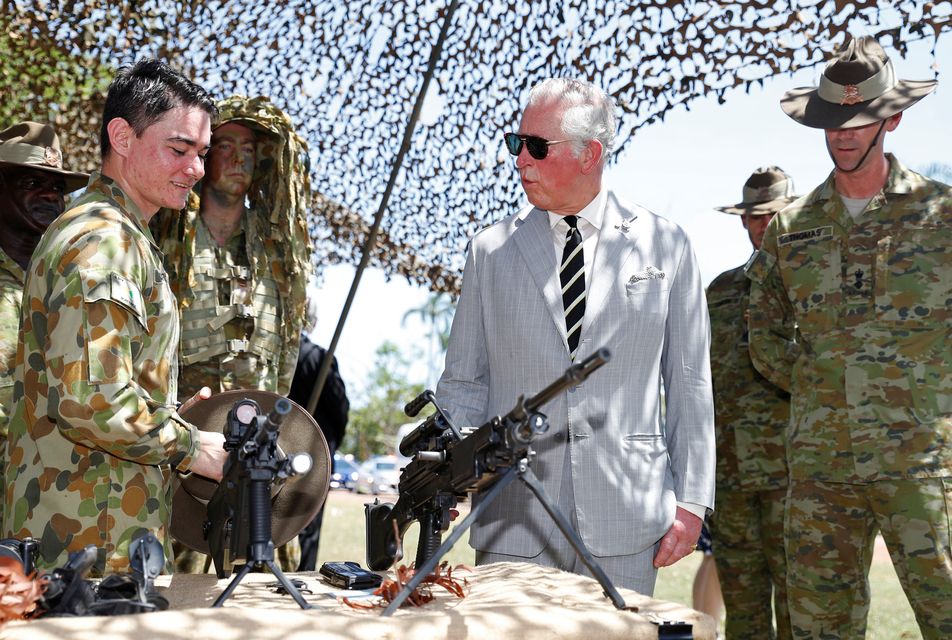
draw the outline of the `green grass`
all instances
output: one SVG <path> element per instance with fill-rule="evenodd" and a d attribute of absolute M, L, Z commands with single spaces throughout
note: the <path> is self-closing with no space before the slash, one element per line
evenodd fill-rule
<path fill-rule="evenodd" d="M 359 496 L 343 491 L 332 491 L 328 499 L 322 530 L 317 566 L 326 561 L 352 560 L 366 567 L 363 503 L 373 501 L 373 496 Z M 921 639 L 911 608 L 890 563 L 878 560 L 873 563 L 870 574 L 872 600 L 866 640 L 912 640 Z M 693 578 L 702 557 L 698 552 L 671 567 L 660 570 L 654 597 L 690 606 Z M 468 538 L 465 534 L 445 558 L 452 564 L 474 564 L 474 553 L 467 543 Z M 415 524 L 409 531 L 405 541 L 405 557 L 402 563 L 409 564 L 415 557 L 418 528 Z M 393 501 L 396 497 L 382 497 L 381 501 Z M 460 519 L 466 514 L 464 505 Z"/>

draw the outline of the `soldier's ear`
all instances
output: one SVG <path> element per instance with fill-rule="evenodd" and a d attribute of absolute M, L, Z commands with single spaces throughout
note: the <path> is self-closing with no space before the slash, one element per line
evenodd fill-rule
<path fill-rule="evenodd" d="M 135 137 L 135 132 L 132 126 L 123 118 L 116 118 L 112 119 L 106 126 L 109 137 L 111 150 L 120 156 L 127 157 L 130 153 L 133 138 Z"/>
<path fill-rule="evenodd" d="M 885 130 L 889 132 L 894 131 L 898 127 L 900 122 L 902 118 L 903 112 L 900 112 L 889 117 L 886 121 Z"/>

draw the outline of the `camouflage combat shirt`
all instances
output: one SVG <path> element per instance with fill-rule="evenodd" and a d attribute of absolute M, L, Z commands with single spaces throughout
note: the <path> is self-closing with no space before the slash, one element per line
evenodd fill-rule
<path fill-rule="evenodd" d="M 868 482 L 883 479 L 952 476 L 952 274 L 952 188 L 910 171 L 887 153 L 890 169 L 885 187 L 854 222 L 836 191 L 832 174 L 826 182 L 779 213 L 767 229 L 762 248 L 748 264 L 748 275 L 753 281 L 749 311 L 751 354 L 757 368 L 775 383 L 792 391 L 788 460 L 792 478 L 831 482 Z"/>
<path fill-rule="evenodd" d="M 16 352 L 18 340 L 18 331 L 20 312 L 20 304 L 23 288 L 24 273 L 20 266 L 0 248 L 0 475 L 4 467 L 4 454 L 9 418 L 12 413 L 12 402 Z M 2 501 L 0 501 L 0 521 L 2 521 Z"/>
<path fill-rule="evenodd" d="M 16 352 L 18 340 L 18 332 L 20 313 L 20 302 L 23 290 L 24 274 L 20 265 L 0 249 L 0 452 L 7 432 L 7 423 L 12 412 L 12 400 Z"/>
<path fill-rule="evenodd" d="M 747 312 L 750 284 L 742 266 L 723 273 L 712 281 L 707 290 L 708 307 L 711 320 L 711 361 L 715 414 L 715 428 L 717 452 L 716 485 L 719 490 L 728 489 L 758 491 L 786 487 L 787 473 L 785 459 L 784 440 L 789 418 L 789 394 L 770 382 L 753 367 L 748 350 Z"/>
<path fill-rule="evenodd" d="M 4 535 L 39 539 L 40 568 L 62 566 L 70 552 L 94 543 L 101 551 L 94 573 L 128 572 L 128 546 L 133 534 L 146 527 L 165 544 L 167 559 L 172 555 L 168 535 L 171 472 L 189 469 L 199 443 L 196 430 L 175 412 L 178 332 L 178 312 L 158 251 L 141 213 L 112 180 L 94 173 L 86 193 L 47 229 L 27 270 L 14 394 L 16 411 L 10 423 Z"/>

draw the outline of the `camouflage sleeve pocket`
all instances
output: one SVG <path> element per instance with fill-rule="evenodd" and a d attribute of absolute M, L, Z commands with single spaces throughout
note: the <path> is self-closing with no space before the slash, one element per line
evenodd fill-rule
<path fill-rule="evenodd" d="M 131 280 L 113 272 L 106 272 L 83 270 L 82 275 L 84 299 L 85 303 L 108 302 L 115 303 L 133 316 L 144 329 L 146 328 L 144 300 L 137 284 Z"/>
<path fill-rule="evenodd" d="M 753 253 L 744 267 L 744 271 L 747 278 L 759 284 L 763 284 L 772 269 L 776 263 L 776 258 L 772 255 L 762 250 L 758 250 Z"/>
<path fill-rule="evenodd" d="M 123 383 L 131 379 L 132 362 L 130 332 L 137 333 L 145 329 L 144 303 L 138 286 L 130 280 L 114 272 L 82 271 L 82 276 L 85 313 L 84 317 L 88 373 L 90 383 Z M 134 326 L 127 326 L 134 321 Z"/>

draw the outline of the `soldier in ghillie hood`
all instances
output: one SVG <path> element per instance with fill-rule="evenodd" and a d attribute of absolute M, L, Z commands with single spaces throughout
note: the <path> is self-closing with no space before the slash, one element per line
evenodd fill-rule
<path fill-rule="evenodd" d="M 213 130 L 204 179 L 196 185 L 184 212 L 164 211 L 152 222 L 157 241 L 165 254 L 165 264 L 178 300 L 182 323 L 179 380 L 180 397 L 186 398 L 207 386 L 215 393 L 235 389 L 255 389 L 287 395 L 294 374 L 305 315 L 306 289 L 310 273 L 310 242 L 306 221 L 310 191 L 306 143 L 295 132 L 290 118 L 266 98 L 234 96 L 218 103 L 220 117 Z M 279 549 L 279 559 L 284 570 L 295 570 L 298 562 L 296 542 Z M 176 567 L 180 570 L 199 570 L 201 565 L 190 553 L 177 553 Z"/>
<path fill-rule="evenodd" d="M 782 99 L 782 108 L 793 120 L 822 131 L 835 169 L 825 182 L 775 215 L 747 269 L 752 285 L 749 312 L 750 351 L 754 364 L 770 381 L 791 392 L 791 417 L 786 451 L 790 477 L 785 522 L 788 599 L 793 637 L 864 638 L 870 597 L 867 574 L 877 531 L 881 531 L 924 638 L 952 638 L 952 573 L 949 514 L 952 510 L 952 340 L 952 254 L 949 231 L 952 222 L 952 189 L 909 170 L 883 148 L 885 135 L 898 127 L 905 111 L 934 90 L 936 81 L 898 81 L 888 56 L 874 39 L 860 38 L 848 41 L 827 66 L 817 87 L 791 90 Z"/>

